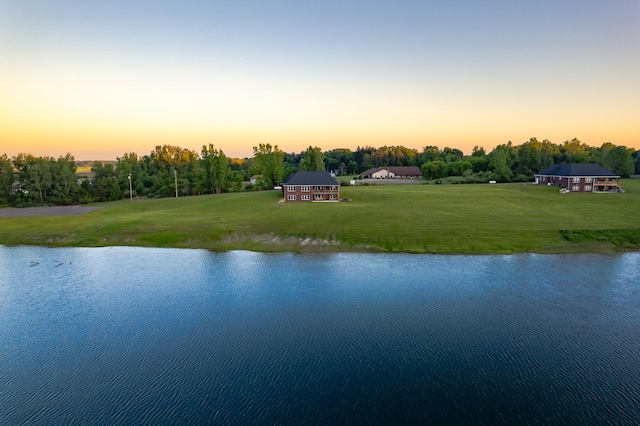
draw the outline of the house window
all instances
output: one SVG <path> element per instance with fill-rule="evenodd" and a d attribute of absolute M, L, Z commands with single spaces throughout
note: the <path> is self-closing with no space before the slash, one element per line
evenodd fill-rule
<path fill-rule="evenodd" d="M 585 185 L 584 190 L 584 191 L 588 191 L 588 192 L 592 191 L 592 186 L 590 185 Z"/>
<path fill-rule="evenodd" d="M 589 178 L 585 178 L 585 183 L 592 183 L 593 179 L 594 178 L 587 177 Z"/>
<path fill-rule="evenodd" d="M 574 177 L 573 179 L 572 177 L 572 182 L 575 183 L 580 183 L 580 178 L 578 177 Z"/>
<path fill-rule="evenodd" d="M 290 201 L 295 201 L 296 199 L 296 195 L 288 195 L 288 198 L 286 198 Z"/>
<path fill-rule="evenodd" d="M 314 200 L 323 200 L 324 198 L 325 197 L 321 194 L 315 194 L 314 196 Z"/>
<path fill-rule="evenodd" d="M 290 192 L 295 192 L 295 186 L 291 185 L 289 186 L 287 186 L 287 191 Z"/>
<path fill-rule="evenodd" d="M 581 191 L 580 190 L 580 186 L 578 185 L 573 185 L 572 187 L 572 191 L 577 192 Z"/>
<path fill-rule="evenodd" d="M 309 192 L 310 190 L 310 186 L 308 185 L 302 185 L 301 187 L 301 191 L 304 192 Z"/>
<path fill-rule="evenodd" d="M 310 195 L 301 195 L 301 200 L 304 201 L 310 201 L 311 198 Z"/>
<path fill-rule="evenodd" d="M 334 194 L 330 194 L 330 198 L 331 200 L 335 200 L 336 199 L 336 195 Z"/>

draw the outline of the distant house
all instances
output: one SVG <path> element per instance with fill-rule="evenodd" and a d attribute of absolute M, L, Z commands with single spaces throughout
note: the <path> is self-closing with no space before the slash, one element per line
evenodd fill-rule
<path fill-rule="evenodd" d="M 555 185 L 560 186 L 566 190 L 573 192 L 619 192 L 621 189 L 618 183 L 619 176 L 597 164 L 593 163 L 573 163 L 569 164 L 556 164 L 548 167 L 535 175 L 535 183 L 546 185 Z"/>
<path fill-rule="evenodd" d="M 254 175 L 250 177 L 250 183 L 253 185 L 257 184 L 259 180 L 262 176 L 260 175 Z"/>
<path fill-rule="evenodd" d="M 366 178 L 378 179 L 391 178 L 422 178 L 422 171 L 416 166 L 387 166 L 381 167 L 373 168 L 361 173 L 361 177 Z"/>
<path fill-rule="evenodd" d="M 339 201 L 339 184 L 328 172 L 316 171 L 299 171 L 289 176 L 283 183 L 284 199 L 288 201 L 319 202 L 325 201 L 328 202 L 335 202 Z"/>

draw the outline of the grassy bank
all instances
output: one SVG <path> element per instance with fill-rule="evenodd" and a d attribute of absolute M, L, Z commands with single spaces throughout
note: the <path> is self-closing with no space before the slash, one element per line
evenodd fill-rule
<path fill-rule="evenodd" d="M 559 194 L 556 188 L 524 184 L 374 186 L 341 188 L 341 196 L 351 198 L 354 202 L 328 203 L 279 203 L 279 192 L 253 192 L 166 199 L 118 202 L 105 204 L 93 212 L 78 216 L 0 218 L 0 244 L 9 245 L 26 244 L 56 246 L 90 246 L 123 245 L 203 248 L 213 250 L 247 249 L 261 251 L 381 251 L 426 253 L 601 252 L 640 249 L 640 180 L 625 180 L 622 184 L 629 192 L 622 194 Z"/>

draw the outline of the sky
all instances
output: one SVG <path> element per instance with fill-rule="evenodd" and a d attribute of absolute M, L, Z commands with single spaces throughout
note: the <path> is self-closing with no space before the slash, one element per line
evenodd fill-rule
<path fill-rule="evenodd" d="M 594 147 L 606 142 L 640 149 L 640 0 L 497 0 L 469 1 L 283 0 L 261 1 L 0 0 L 0 154 L 15 155 L 21 152 L 56 158 L 69 152 L 78 160 L 111 160 L 130 152 L 147 155 L 158 145 L 175 145 L 197 151 L 210 142 L 230 157 L 250 157 L 258 143 L 271 143 L 286 152 L 300 152 L 310 145 L 329 149 L 402 145 L 420 150 L 426 145 L 457 148 L 468 154 L 476 144 L 488 150 L 509 140 L 518 145 L 534 137 L 558 143 L 575 138 Z"/>

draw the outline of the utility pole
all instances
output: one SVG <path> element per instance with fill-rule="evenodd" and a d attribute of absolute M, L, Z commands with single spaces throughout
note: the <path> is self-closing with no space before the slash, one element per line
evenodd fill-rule
<path fill-rule="evenodd" d="M 130 172 L 128 175 L 129 183 L 130 195 L 130 199 L 132 202 L 132 176 Z"/>
<path fill-rule="evenodd" d="M 177 177 L 177 170 L 174 169 L 174 173 L 175 187 L 176 198 L 178 198 L 178 194 Z"/>

